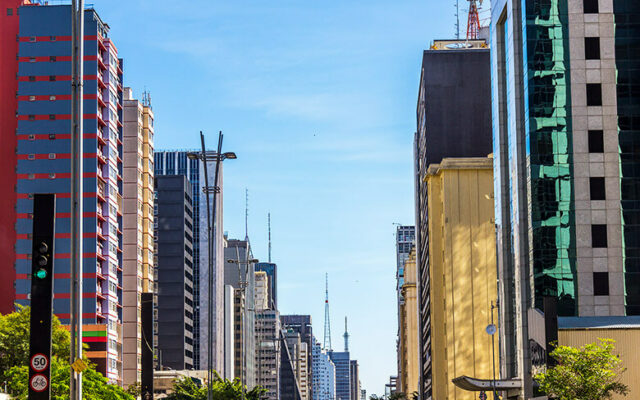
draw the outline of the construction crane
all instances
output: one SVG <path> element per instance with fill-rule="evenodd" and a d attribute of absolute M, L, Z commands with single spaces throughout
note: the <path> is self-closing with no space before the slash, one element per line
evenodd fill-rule
<path fill-rule="evenodd" d="M 483 0 L 468 0 L 470 4 L 469 9 L 467 29 L 467 34 L 466 36 L 467 40 L 475 40 L 479 38 L 479 32 L 481 27 L 480 22 L 478 9 L 478 5 L 482 5 Z"/>

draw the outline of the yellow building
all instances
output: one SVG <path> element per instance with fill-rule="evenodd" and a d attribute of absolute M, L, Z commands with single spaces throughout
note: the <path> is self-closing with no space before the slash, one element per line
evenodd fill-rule
<path fill-rule="evenodd" d="M 483 379 L 493 379 L 492 355 L 495 355 L 496 369 L 498 365 L 498 338 L 495 337 L 494 351 L 492 351 L 492 337 L 484 331 L 491 322 L 491 305 L 497 298 L 492 158 L 444 158 L 440 164 L 431 165 L 425 178 L 428 190 L 430 288 L 432 380 L 433 398 L 440 400 L 475 400 L 478 394 L 460 389 L 452 384 L 452 379 L 463 375 Z"/>
<path fill-rule="evenodd" d="M 418 341 L 418 328 L 417 295 L 416 280 L 417 276 L 416 267 L 416 251 L 414 246 L 411 251 L 404 265 L 404 282 L 401 288 L 402 294 L 404 301 L 400 306 L 399 319 L 400 332 L 399 336 L 400 372 L 400 391 L 410 396 L 414 392 L 418 391 L 419 378 Z"/>
<path fill-rule="evenodd" d="M 640 352 L 638 348 L 640 341 L 640 317 L 571 317 L 559 318 L 558 344 L 567 346 L 580 347 L 590 343 L 597 342 L 599 338 L 606 338 L 615 340 L 615 352 L 622 359 L 622 367 L 627 369 L 621 377 L 621 382 L 629 386 L 630 391 L 626 397 L 614 395 L 612 400 L 633 399 L 640 399 L 640 362 Z"/>

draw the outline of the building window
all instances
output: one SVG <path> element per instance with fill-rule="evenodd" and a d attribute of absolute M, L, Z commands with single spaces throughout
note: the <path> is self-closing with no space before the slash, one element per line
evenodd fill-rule
<path fill-rule="evenodd" d="M 596 224 L 591 226 L 592 238 L 592 248 L 605 248 L 608 246 L 607 239 L 607 226 L 603 224 Z"/>
<path fill-rule="evenodd" d="M 585 37 L 585 60 L 596 60 L 600 59 L 600 44 L 599 37 Z"/>
<path fill-rule="evenodd" d="M 602 153 L 604 152 L 603 130 L 588 130 L 588 145 L 590 153 Z"/>
<path fill-rule="evenodd" d="M 49 153 L 48 158 L 50 159 L 54 159 L 56 158 L 56 154 L 54 153 Z"/>
<path fill-rule="evenodd" d="M 588 83 L 586 86 L 587 102 L 587 106 L 602 106 L 602 85 L 599 83 Z"/>
<path fill-rule="evenodd" d="M 594 296 L 609 296 L 609 276 L 608 272 L 593 272 L 593 280 Z"/>
<path fill-rule="evenodd" d="M 13 14 L 13 9 L 11 8 L 7 8 L 6 10 L 7 16 L 12 16 Z"/>
<path fill-rule="evenodd" d="M 590 200 L 606 200 L 605 189 L 605 177 L 590 177 Z"/>
<path fill-rule="evenodd" d="M 584 13 L 586 14 L 591 13 L 599 13 L 598 0 L 583 0 Z"/>

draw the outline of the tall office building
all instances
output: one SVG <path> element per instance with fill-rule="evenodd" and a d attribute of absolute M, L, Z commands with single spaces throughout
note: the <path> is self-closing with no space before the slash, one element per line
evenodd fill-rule
<path fill-rule="evenodd" d="M 268 299 L 268 277 L 265 271 L 256 271 L 254 277 L 255 275 L 255 301 L 255 306 L 256 310 L 264 310 L 269 308 Z"/>
<path fill-rule="evenodd" d="M 311 315 L 281 315 L 281 321 L 284 331 L 291 330 L 298 333 L 305 344 L 305 353 L 307 358 L 304 363 L 308 368 L 301 378 L 300 387 L 303 400 L 310 400 L 312 397 L 312 384 L 311 386 L 313 372 L 312 369 L 312 354 L 311 350 L 313 345 L 313 333 L 311 319 Z"/>
<path fill-rule="evenodd" d="M 313 372 L 312 383 L 312 400 L 336 400 L 335 365 L 329 356 L 326 350 L 322 348 L 321 344 L 313 336 L 312 355 L 312 368 Z"/>
<path fill-rule="evenodd" d="M 194 281 L 194 300 L 196 309 L 194 315 L 194 364 L 196 369 L 206 369 L 208 365 L 207 359 L 208 303 L 208 241 L 206 195 L 203 191 L 205 185 L 204 172 L 201 161 L 189 159 L 186 151 L 167 151 L 155 151 L 155 175 L 183 175 L 187 177 L 192 185 L 194 216 L 194 276 L 198 277 Z M 214 286 L 213 290 L 214 316 L 213 326 L 214 334 L 212 339 L 214 359 L 211 366 L 218 371 L 223 373 L 224 323 L 224 260 L 223 256 L 224 248 L 223 225 L 223 190 L 217 195 L 217 211 L 214 235 L 215 241 L 213 259 Z M 215 163 L 209 161 L 208 174 L 210 180 L 209 185 L 213 186 Z M 221 163 L 218 186 L 222 189 L 223 185 L 223 168 Z"/>
<path fill-rule="evenodd" d="M 430 165 L 427 173 L 429 228 L 430 293 L 432 350 L 431 354 L 433 399 L 450 398 L 470 400 L 477 398 L 477 393 L 466 391 L 454 385 L 453 379 L 464 376 L 489 380 L 493 378 L 492 367 L 498 363 L 498 342 L 485 332 L 485 328 L 492 323 L 492 307 L 497 301 L 492 159 L 488 157 L 480 158 L 444 158 L 440 163 Z"/>
<path fill-rule="evenodd" d="M 255 265 L 256 271 L 262 271 L 266 273 L 268 278 L 268 286 L 269 296 L 270 302 L 269 307 L 274 310 L 278 309 L 277 306 L 277 265 L 274 263 L 270 263 L 262 262 Z"/>
<path fill-rule="evenodd" d="M 9 24 L 8 29 L 16 29 L 11 17 L 19 18 L 19 27 L 9 42 L 17 43 L 19 49 L 9 59 L 17 61 L 17 74 L 13 74 L 13 82 L 3 82 L 3 88 L 17 87 L 17 92 L 2 93 L 3 101 L 17 99 L 13 117 L 17 122 L 13 137 L 9 137 L 7 128 L 14 125 L 3 117 L 3 150 L 15 151 L 15 156 L 9 156 L 4 162 L 17 158 L 17 162 L 1 172 L 11 180 L 16 171 L 16 185 L 6 185 L 8 198 L 16 197 L 15 205 L 16 219 L 14 237 L 3 242 L 3 246 L 15 246 L 15 289 L 1 291 L 3 309 L 11 309 L 13 300 L 27 305 L 30 288 L 33 193 L 56 193 L 54 312 L 65 325 L 70 321 L 70 193 L 71 187 L 70 160 L 71 138 L 70 130 L 71 88 L 69 83 L 71 72 L 71 6 L 24 5 L 18 8 L 18 1 L 3 10 Z M 88 355 L 110 382 L 122 383 L 122 167 L 122 60 L 118 59 L 117 50 L 107 35 L 108 27 L 93 9 L 85 10 L 84 85 L 84 99 L 83 250 L 83 341 L 89 346 Z M 10 223 L 14 211 L 2 216 L 2 223 Z M 4 225 L 1 230 L 5 236 L 14 230 Z M 14 44 L 2 41 L 0 48 L 13 48 Z M 10 278 L 14 272 L 3 273 L 3 277 Z M 8 263 L 2 270 L 13 269 Z M 9 60 L 3 58 L 2 63 L 10 64 Z M 9 254 L 4 260 L 13 260 Z"/>
<path fill-rule="evenodd" d="M 306 378 L 306 371 L 303 371 L 303 365 L 301 361 L 304 353 L 306 365 L 306 343 L 301 340 L 300 334 L 292 329 L 282 329 L 280 338 L 282 343 L 281 347 L 280 378 L 280 400 L 299 400 L 303 399 L 301 382 Z"/>
<path fill-rule="evenodd" d="M 404 261 L 404 266 L 405 278 L 402 287 L 400 288 L 403 301 L 400 306 L 399 317 L 398 358 L 399 367 L 398 376 L 399 391 L 406 394 L 412 394 L 418 390 L 419 372 L 417 348 L 418 350 L 418 313 L 416 279 L 416 250 L 413 246 L 408 258 Z"/>
<path fill-rule="evenodd" d="M 255 263 L 248 262 L 253 256 L 249 240 L 227 239 L 224 251 L 224 281 L 225 285 L 231 285 L 234 289 L 234 314 L 235 346 L 234 375 L 250 388 L 256 386 L 256 363 L 255 356 L 256 352 L 255 339 Z"/>
<path fill-rule="evenodd" d="M 358 400 L 361 393 L 360 389 L 359 370 L 359 365 L 357 360 L 350 360 L 350 378 L 351 396 L 351 400 Z"/>
<path fill-rule="evenodd" d="M 398 379 L 399 385 L 401 385 L 401 362 L 402 358 L 401 351 L 401 331 L 402 327 L 400 323 L 402 308 L 405 300 L 403 296 L 402 289 L 405 279 L 405 269 L 404 271 L 405 262 L 408 258 L 410 253 L 415 245 L 415 227 L 399 225 L 396 230 L 396 285 L 398 308 L 398 324 L 397 345 Z M 412 279 L 412 277 L 407 278 Z"/>
<path fill-rule="evenodd" d="M 544 339 L 537 338 L 529 321 L 542 306 L 543 296 L 558 298 L 557 312 L 561 316 L 620 316 L 640 314 L 640 271 L 638 229 L 638 169 L 637 122 L 640 112 L 637 87 L 640 30 L 636 22 L 640 16 L 640 2 L 620 0 L 576 0 L 539 2 L 531 1 L 493 0 L 491 35 L 493 97 L 495 198 L 501 308 L 502 378 L 519 380 L 522 387 L 517 394 L 525 399 L 535 395 L 529 370 L 538 366 L 531 356 L 532 351 L 545 351 Z"/>
<path fill-rule="evenodd" d="M 431 382 L 432 378 L 431 309 L 429 267 L 428 204 L 427 187 L 425 179 L 429 165 L 440 162 L 444 157 L 486 157 L 491 151 L 490 63 L 489 51 L 484 40 L 471 40 L 461 46 L 453 41 L 435 41 L 431 50 L 424 51 L 422 65 L 417 110 L 417 126 L 414 145 L 417 269 L 419 324 L 419 362 L 421 399 L 429 400 L 432 396 Z"/>
<path fill-rule="evenodd" d="M 156 201 L 156 208 L 157 288 L 157 356 L 161 369 L 168 368 L 176 370 L 194 369 L 194 324 L 193 320 L 194 302 L 194 289 L 193 214 L 192 187 L 184 175 L 155 177 Z"/>
<path fill-rule="evenodd" d="M 141 326 L 141 293 L 154 293 L 154 227 L 153 223 L 154 201 L 153 170 L 153 114 L 150 103 L 134 99 L 131 88 L 124 89 L 123 169 L 123 311 L 123 365 L 124 371 L 123 382 L 125 386 L 141 381 L 141 361 L 143 341 Z"/>
<path fill-rule="evenodd" d="M 280 316 L 278 310 L 265 309 L 256 312 L 256 335 L 257 357 L 257 384 L 261 386 L 267 390 L 263 397 L 268 400 L 279 400 L 280 392 L 280 374 L 281 352 L 282 340 L 280 339 L 281 331 Z"/>
<path fill-rule="evenodd" d="M 350 355 L 348 351 L 340 352 L 329 350 L 328 354 L 335 366 L 335 377 L 336 395 L 335 400 L 351 400 Z"/>

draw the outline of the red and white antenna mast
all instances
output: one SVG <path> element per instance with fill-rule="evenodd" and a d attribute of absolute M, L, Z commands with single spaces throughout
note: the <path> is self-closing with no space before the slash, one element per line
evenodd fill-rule
<path fill-rule="evenodd" d="M 480 28 L 480 24 L 478 8 L 478 0 L 469 0 L 470 4 L 469 11 L 467 29 L 467 37 L 466 35 L 467 40 L 473 40 L 478 39 L 479 35 Z M 479 0 L 480 4 L 482 4 L 482 0 Z"/>

